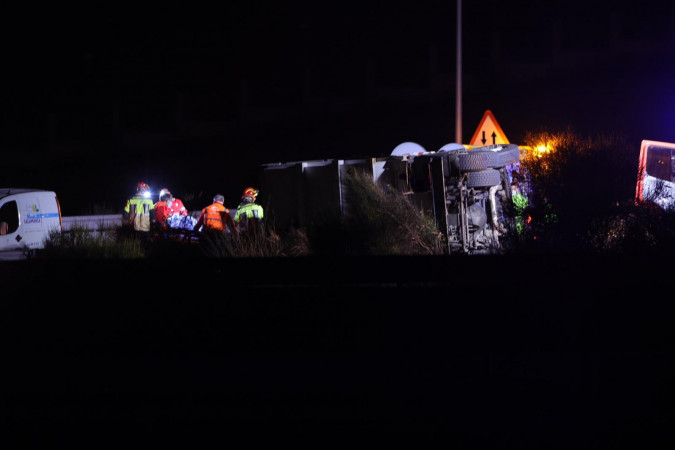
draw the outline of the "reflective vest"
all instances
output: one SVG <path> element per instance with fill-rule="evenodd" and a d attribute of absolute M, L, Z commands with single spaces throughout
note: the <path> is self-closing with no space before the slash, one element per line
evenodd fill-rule
<path fill-rule="evenodd" d="M 257 219 L 262 220 L 264 217 L 263 209 L 261 205 L 254 203 L 247 203 L 239 205 L 235 214 L 234 221 L 239 223 L 243 218 L 250 219 L 254 218 Z"/>
<path fill-rule="evenodd" d="M 206 228 L 218 230 L 224 230 L 224 226 L 222 217 L 221 213 L 229 214 L 229 210 L 220 203 L 216 202 L 203 209 L 202 212 L 203 223 Z"/>
<path fill-rule="evenodd" d="M 151 210 L 154 215 L 154 205 L 151 199 L 137 196 L 128 199 L 124 209 L 125 217 L 128 217 L 129 224 L 132 225 L 135 230 L 140 231 L 150 231 L 151 218 L 150 216 Z"/>

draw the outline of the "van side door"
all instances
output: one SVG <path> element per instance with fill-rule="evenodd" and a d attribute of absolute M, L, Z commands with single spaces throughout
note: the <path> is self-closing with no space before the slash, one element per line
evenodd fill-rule
<path fill-rule="evenodd" d="M 17 239 L 17 232 L 19 228 L 20 220 L 18 201 L 11 199 L 0 200 L 0 250 L 16 249 L 21 247 L 20 243 L 21 239 Z"/>

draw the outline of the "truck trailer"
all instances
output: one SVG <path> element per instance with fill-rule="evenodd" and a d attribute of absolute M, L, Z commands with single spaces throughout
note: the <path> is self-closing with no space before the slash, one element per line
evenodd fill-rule
<path fill-rule="evenodd" d="M 376 184 L 397 190 L 415 205 L 432 216 L 437 227 L 446 236 L 447 254 L 486 254 L 500 252 L 503 247 L 500 240 L 514 229 L 503 206 L 511 200 L 511 172 L 520 162 L 520 148 L 514 144 L 491 145 L 480 147 L 467 147 L 460 144 L 447 145 L 435 152 L 429 152 L 414 143 L 405 143 L 396 147 L 389 156 L 314 160 L 269 163 L 262 166 L 261 187 L 266 194 L 268 217 L 273 218 L 276 228 L 309 227 L 314 220 L 325 215 L 326 209 L 336 208 L 343 214 L 349 214 L 346 191 L 349 187 L 345 182 L 348 171 L 358 168 L 371 174 Z"/>

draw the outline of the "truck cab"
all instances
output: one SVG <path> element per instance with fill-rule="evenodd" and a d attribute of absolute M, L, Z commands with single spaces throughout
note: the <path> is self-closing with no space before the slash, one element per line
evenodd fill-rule
<path fill-rule="evenodd" d="M 62 218 L 60 206 L 56 193 L 48 190 L 21 188 L 0 188 L 0 259 L 13 259 L 10 255 L 29 255 L 40 249 L 44 248 L 45 242 L 53 230 L 62 230 Z"/>

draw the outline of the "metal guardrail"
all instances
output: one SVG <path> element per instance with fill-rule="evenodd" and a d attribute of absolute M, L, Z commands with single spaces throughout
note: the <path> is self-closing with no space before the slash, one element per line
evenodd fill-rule
<path fill-rule="evenodd" d="M 99 215 L 77 216 L 62 216 L 63 230 L 67 230 L 78 227 L 93 231 L 112 229 L 122 225 L 122 214 L 113 214 L 111 215 Z"/>

